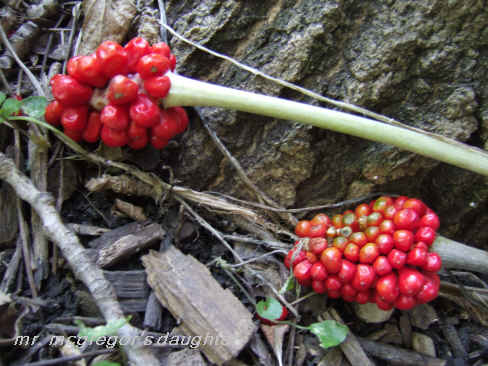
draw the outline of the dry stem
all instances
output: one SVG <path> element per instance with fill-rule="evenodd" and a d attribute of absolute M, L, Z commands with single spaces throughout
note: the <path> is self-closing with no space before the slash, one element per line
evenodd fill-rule
<path fill-rule="evenodd" d="M 0 179 L 4 180 L 14 188 L 18 196 L 30 204 L 41 218 L 46 235 L 61 249 L 64 256 L 70 265 L 76 277 L 84 283 L 90 291 L 107 322 L 115 321 L 125 317 L 116 298 L 113 287 L 105 278 L 100 268 L 95 265 L 88 255 L 75 234 L 64 225 L 54 206 L 54 201 L 50 194 L 39 191 L 25 175 L 18 171 L 13 161 L 0 152 Z M 132 365 L 159 365 L 158 361 L 150 351 L 136 346 L 126 346 L 124 348 Z M 118 330 L 119 336 L 127 338 L 139 336 L 139 330 L 127 324 Z"/>

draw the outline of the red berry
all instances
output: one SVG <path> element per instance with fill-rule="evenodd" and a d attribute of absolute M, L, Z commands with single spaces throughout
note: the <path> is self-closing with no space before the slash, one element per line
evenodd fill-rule
<path fill-rule="evenodd" d="M 180 107 L 171 107 L 173 108 L 168 108 L 168 113 L 174 117 L 178 122 L 178 133 L 183 133 L 187 128 L 189 123 L 189 119 L 187 114 L 184 108 Z M 178 118 L 175 117 L 177 116 Z"/>
<path fill-rule="evenodd" d="M 339 290 L 328 290 L 327 293 L 328 298 L 335 299 L 340 298 L 341 296 L 341 291 Z"/>
<path fill-rule="evenodd" d="M 88 106 L 79 106 L 77 107 L 69 107 L 65 108 L 62 114 L 61 119 L 61 123 L 64 129 L 75 131 L 83 131 L 86 127 L 88 115 Z"/>
<path fill-rule="evenodd" d="M 158 106 L 148 97 L 142 94 L 139 94 L 134 102 L 131 104 L 129 112 L 130 114 L 130 118 L 136 123 L 142 127 L 150 128 L 156 125 L 160 120 L 160 110 Z"/>
<path fill-rule="evenodd" d="M 414 237 L 413 233 L 409 230 L 396 230 L 393 235 L 393 239 L 395 243 L 396 248 L 405 252 L 409 251 L 412 246 L 414 241 Z"/>
<path fill-rule="evenodd" d="M 316 262 L 312 264 L 311 272 L 311 276 L 312 280 L 319 281 L 323 281 L 327 278 L 328 274 L 326 269 L 322 262 Z"/>
<path fill-rule="evenodd" d="M 111 81 L 108 90 L 108 99 L 110 103 L 114 105 L 118 105 L 125 104 L 131 102 L 136 99 L 138 93 L 139 87 L 136 82 L 123 75 L 116 75 Z"/>
<path fill-rule="evenodd" d="M 366 245 L 361 248 L 359 256 L 360 263 L 364 263 L 369 264 L 373 263 L 379 255 L 379 251 L 378 246 L 374 243 L 367 243 Z"/>
<path fill-rule="evenodd" d="M 97 48 L 96 53 L 97 57 L 100 63 L 101 70 L 104 75 L 110 78 L 118 74 L 127 75 L 129 70 L 128 67 L 128 53 L 122 46 L 115 42 L 111 41 L 105 41 Z"/>
<path fill-rule="evenodd" d="M 405 264 L 406 262 L 407 254 L 404 252 L 397 249 L 392 249 L 388 255 L 387 254 L 387 258 L 390 264 L 394 269 L 398 269 L 402 268 Z"/>
<path fill-rule="evenodd" d="M 58 126 L 60 123 L 61 118 L 63 110 L 63 106 L 58 100 L 54 100 L 47 105 L 45 110 L 45 114 L 44 116 L 46 121 L 50 124 L 54 126 Z"/>
<path fill-rule="evenodd" d="M 300 262 L 294 267 L 293 271 L 294 275 L 298 281 L 304 281 L 310 279 L 311 279 L 311 272 L 312 264 L 307 260 L 305 260 Z"/>
<path fill-rule="evenodd" d="M 314 225 L 312 223 L 308 231 L 308 236 L 312 238 L 319 237 L 324 237 L 326 233 L 327 227 L 324 223 L 321 223 Z"/>
<path fill-rule="evenodd" d="M 414 248 L 408 253 L 407 258 L 407 264 L 413 266 L 422 267 L 426 264 L 427 258 L 427 251 L 419 247 L 415 247 L 417 248 Z"/>
<path fill-rule="evenodd" d="M 435 231 L 437 231 L 440 225 L 440 222 L 438 216 L 433 212 L 429 212 L 425 214 L 425 215 L 421 217 L 419 225 L 422 227 L 425 226 L 430 227 Z"/>
<path fill-rule="evenodd" d="M 358 220 L 359 230 L 365 231 L 368 226 L 368 224 L 367 220 L 368 216 L 361 216 L 357 218 L 359 219 Z"/>
<path fill-rule="evenodd" d="M 380 234 L 376 239 L 376 243 L 378 247 L 380 254 L 387 255 L 393 249 L 394 245 L 395 244 L 392 236 L 388 234 Z"/>
<path fill-rule="evenodd" d="M 413 230 L 417 228 L 419 221 L 419 217 L 416 211 L 412 209 L 407 208 L 399 211 L 395 213 L 393 220 L 395 225 L 397 229 L 402 229 Z"/>
<path fill-rule="evenodd" d="M 376 292 L 380 299 L 388 303 L 393 303 L 397 298 L 400 293 L 399 291 L 398 282 L 397 276 L 393 273 L 382 277 L 377 281 L 376 286 Z"/>
<path fill-rule="evenodd" d="M 84 141 L 91 143 L 98 141 L 100 135 L 101 125 L 102 125 L 100 117 L 100 113 L 95 111 L 93 111 L 89 114 L 88 121 L 86 127 L 83 132 L 82 137 Z"/>
<path fill-rule="evenodd" d="M 330 226 L 327 230 L 326 234 L 328 238 L 334 238 L 337 234 L 338 236 L 338 228 L 337 230 L 334 226 Z"/>
<path fill-rule="evenodd" d="M 357 218 L 355 214 L 351 212 L 351 213 L 344 214 L 343 218 L 343 222 L 345 226 L 349 226 L 352 230 L 354 232 L 358 231 L 359 229 L 359 224 Z"/>
<path fill-rule="evenodd" d="M 308 243 L 308 247 L 311 252 L 318 256 L 322 255 L 321 254 L 328 246 L 327 240 L 324 238 L 311 238 Z"/>
<path fill-rule="evenodd" d="M 334 247 L 331 247 L 327 248 L 323 251 L 320 259 L 325 266 L 325 269 L 326 267 L 328 273 L 336 273 L 340 271 L 342 264 L 342 254 L 340 250 Z"/>
<path fill-rule="evenodd" d="M 129 114 L 126 106 L 114 105 L 108 104 L 102 109 L 100 117 L 102 124 L 112 129 L 117 130 L 126 130 L 129 125 Z"/>
<path fill-rule="evenodd" d="M 160 110 L 160 122 L 152 128 L 152 134 L 158 136 L 167 140 L 169 140 L 175 136 L 178 132 L 178 122 L 165 110 Z"/>
<path fill-rule="evenodd" d="M 344 300 L 348 302 L 354 302 L 356 299 L 357 290 L 348 283 L 347 283 L 343 285 L 341 289 L 341 295 Z"/>
<path fill-rule="evenodd" d="M 293 256 L 297 249 L 295 248 L 294 248 L 290 250 L 285 258 L 284 263 L 287 268 L 290 268 L 290 264 Z M 303 250 L 299 252 L 298 252 L 293 263 L 293 267 L 299 263 L 300 262 L 306 259 L 306 255 L 304 251 Z"/>
<path fill-rule="evenodd" d="M 144 80 L 157 76 L 162 76 L 168 71 L 170 66 L 168 58 L 156 53 L 150 53 L 140 58 L 136 67 L 137 72 L 138 72 L 140 77 Z"/>
<path fill-rule="evenodd" d="M 429 247 L 426 243 L 422 242 L 416 242 L 418 243 L 414 244 L 413 248 L 419 248 L 423 250 L 428 251 Z"/>
<path fill-rule="evenodd" d="M 384 214 L 384 218 L 388 220 L 392 220 L 395 214 L 398 210 L 394 207 L 396 206 L 389 206 L 385 209 Z"/>
<path fill-rule="evenodd" d="M 349 236 L 349 241 L 359 246 L 360 247 L 364 246 L 368 241 L 368 240 L 364 232 L 359 232 L 352 233 L 350 237 Z"/>
<path fill-rule="evenodd" d="M 420 241 L 426 243 L 427 245 L 431 245 L 434 241 L 436 237 L 436 233 L 434 229 L 428 226 L 424 226 L 419 228 L 416 233 L 415 236 L 416 241 Z"/>
<path fill-rule="evenodd" d="M 72 77 L 68 75 L 57 74 L 51 79 L 50 84 L 52 89 L 52 93 L 55 99 L 56 99 L 65 106 L 77 106 L 84 105 L 88 103 L 93 93 L 92 89 L 88 86 L 82 84 Z"/>
<path fill-rule="evenodd" d="M 439 282 L 438 277 L 436 274 L 437 278 L 430 277 L 428 276 L 423 276 L 425 277 L 425 281 L 420 291 L 417 293 L 416 298 L 418 303 L 420 304 L 429 302 L 436 298 L 438 294 L 440 280 Z"/>
<path fill-rule="evenodd" d="M 164 76 L 157 76 L 151 77 L 145 80 L 144 81 L 144 87 L 147 92 L 151 97 L 158 98 L 162 98 L 166 97 L 170 89 L 171 85 L 170 80 L 168 76 L 162 75 Z"/>
<path fill-rule="evenodd" d="M 378 308 L 385 311 L 391 310 L 393 308 L 394 304 L 386 302 L 380 298 L 380 297 L 376 292 L 375 294 L 374 301 L 377 305 Z"/>
<path fill-rule="evenodd" d="M 327 228 L 331 225 L 331 221 L 327 215 L 322 213 L 318 213 L 320 214 L 315 215 L 311 221 L 312 226 L 313 225 L 316 225 L 322 223 L 326 225 L 327 227 Z"/>
<path fill-rule="evenodd" d="M 162 55 L 168 58 L 169 59 L 171 52 L 169 47 L 166 43 L 162 42 L 154 44 L 151 48 L 151 53 L 157 53 Z"/>
<path fill-rule="evenodd" d="M 375 202 L 372 209 L 374 212 L 378 212 L 383 214 L 385 212 L 386 208 L 393 205 L 393 201 L 392 198 L 385 196 L 380 196 Z"/>
<path fill-rule="evenodd" d="M 332 220 L 332 225 L 337 228 L 342 228 L 344 226 L 343 221 L 343 215 L 339 214 L 333 216 L 331 222 Z"/>
<path fill-rule="evenodd" d="M 135 73 L 137 64 L 140 58 L 145 55 L 152 52 L 152 48 L 148 42 L 144 39 L 140 37 L 135 37 L 126 44 L 124 48 L 127 52 L 128 56 L 128 67 L 130 72 Z"/>
<path fill-rule="evenodd" d="M 170 70 L 173 71 L 175 70 L 176 64 L 177 61 L 175 56 L 174 54 L 170 54 L 169 61 Z"/>
<path fill-rule="evenodd" d="M 356 271 L 354 277 L 352 281 L 352 285 L 356 290 L 360 291 L 364 291 L 371 287 L 375 279 L 375 273 L 372 266 L 365 264 L 358 264 L 356 267 Z"/>
<path fill-rule="evenodd" d="M 378 276 L 383 276 L 388 274 L 392 271 L 392 267 L 388 260 L 385 256 L 379 256 L 375 261 L 373 265 L 373 268 Z"/>
<path fill-rule="evenodd" d="M 372 212 L 367 218 L 367 225 L 370 226 L 379 226 L 383 220 L 383 215 L 379 212 Z"/>
<path fill-rule="evenodd" d="M 409 310 L 413 308 L 416 304 L 416 302 L 415 297 L 402 294 L 400 294 L 396 300 L 394 305 L 397 309 L 402 310 Z"/>
<path fill-rule="evenodd" d="M 379 235 L 380 234 L 379 229 L 377 226 L 369 226 L 371 227 L 367 227 L 364 232 L 369 242 L 375 242 L 375 241 Z"/>
<path fill-rule="evenodd" d="M 358 262 L 360 249 L 358 245 L 351 243 L 350 243 L 345 247 L 344 252 L 344 257 L 350 261 L 354 263 Z"/>
<path fill-rule="evenodd" d="M 306 254 L 306 258 L 309 262 L 314 263 L 318 261 L 318 260 L 317 256 L 314 253 L 307 251 L 304 253 Z"/>
<path fill-rule="evenodd" d="M 82 137 L 82 131 L 80 130 L 76 130 L 64 129 L 64 134 L 73 140 L 77 142 L 81 141 Z"/>
<path fill-rule="evenodd" d="M 340 250 L 342 252 L 343 252 L 348 243 L 348 239 L 342 236 L 337 236 L 339 237 L 335 237 L 332 244 L 333 244 L 333 246 Z"/>
<path fill-rule="evenodd" d="M 141 136 L 136 139 L 130 139 L 128 143 L 128 146 L 135 150 L 144 149 L 142 148 L 146 147 L 149 139 L 147 135 L 148 134 Z"/>
<path fill-rule="evenodd" d="M 408 200 L 408 197 L 404 196 L 400 196 L 396 198 L 393 205 L 398 211 L 402 209 L 403 208 L 403 204 Z"/>
<path fill-rule="evenodd" d="M 405 295 L 412 296 L 416 295 L 422 287 L 424 283 L 424 276 L 418 271 L 414 269 L 408 268 L 403 268 L 398 271 L 399 275 L 398 276 L 398 286 L 401 293 Z"/>
<path fill-rule="evenodd" d="M 393 234 L 395 231 L 395 226 L 392 220 L 387 219 L 383 221 L 382 221 L 380 225 L 379 226 L 379 232 L 382 234 L 388 234 L 393 235 Z"/>
<path fill-rule="evenodd" d="M 423 202 L 419 200 L 414 198 L 410 198 L 404 202 L 403 207 L 405 209 L 407 208 L 412 209 L 417 212 L 418 216 L 420 217 L 424 215 L 426 210 L 426 206 Z"/>
<path fill-rule="evenodd" d="M 440 270 L 442 266 L 442 262 L 441 258 L 437 253 L 433 252 L 428 252 L 430 253 L 427 253 L 425 264 L 424 263 L 423 269 L 429 272 L 437 272 Z"/>
<path fill-rule="evenodd" d="M 341 268 L 337 275 L 339 279 L 340 279 L 342 283 L 347 283 L 351 282 L 354 277 L 356 270 L 356 265 L 347 260 L 342 260 L 341 267 Z"/>
<path fill-rule="evenodd" d="M 112 129 L 105 125 L 102 128 L 100 136 L 104 144 L 110 147 L 121 147 L 127 144 L 129 140 L 126 130 L 118 130 Z"/>
<path fill-rule="evenodd" d="M 162 149 L 168 145 L 169 141 L 165 139 L 155 135 L 152 135 L 151 138 L 151 144 L 154 148 L 158 149 Z"/>
<path fill-rule="evenodd" d="M 107 81 L 107 77 L 102 74 L 101 65 L 95 53 L 91 55 L 81 56 L 75 56 L 69 60 L 67 66 L 67 70 L 68 74 L 76 79 L 81 82 L 96 87 L 100 88 L 104 87 Z"/>
<path fill-rule="evenodd" d="M 295 232 L 297 236 L 302 237 L 308 237 L 310 228 L 313 225 L 307 220 L 302 220 L 298 222 L 295 228 Z"/>
<path fill-rule="evenodd" d="M 369 291 L 358 291 L 356 295 L 355 300 L 358 304 L 366 304 L 370 299 L 371 294 L 370 293 Z"/>
<path fill-rule="evenodd" d="M 368 216 L 371 212 L 371 211 L 368 204 L 364 203 L 356 207 L 355 212 L 356 216 L 359 217 L 364 216 Z"/>
<path fill-rule="evenodd" d="M 328 291 L 333 291 L 338 290 L 342 287 L 342 283 L 339 278 L 335 275 L 331 275 L 325 280 L 325 284 Z"/>
<path fill-rule="evenodd" d="M 312 287 L 313 291 L 319 294 L 322 294 L 327 292 L 327 289 L 325 281 L 321 280 L 312 280 Z"/>

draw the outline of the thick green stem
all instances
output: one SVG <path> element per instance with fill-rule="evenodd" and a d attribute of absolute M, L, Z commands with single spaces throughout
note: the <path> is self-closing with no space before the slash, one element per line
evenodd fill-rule
<path fill-rule="evenodd" d="M 438 136 L 426 133 L 420 133 L 410 129 L 379 122 L 355 115 L 278 98 L 242 91 L 202 82 L 171 73 L 167 73 L 171 80 L 171 91 L 164 101 L 165 107 L 178 106 L 213 106 L 233 109 L 281 119 L 295 121 L 391 145 L 472 171 L 483 175 L 488 176 L 488 155 L 485 151 Z"/>

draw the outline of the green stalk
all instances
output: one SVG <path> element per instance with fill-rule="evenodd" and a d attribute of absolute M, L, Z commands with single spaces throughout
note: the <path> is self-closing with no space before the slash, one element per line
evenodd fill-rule
<path fill-rule="evenodd" d="M 202 82 L 171 73 L 167 73 L 171 80 L 171 87 L 169 95 L 164 100 L 165 107 L 180 106 L 210 106 L 227 108 L 286 120 L 295 121 L 378 142 L 387 144 L 466 169 L 483 175 L 488 176 L 488 153 L 482 150 L 444 137 L 426 133 L 421 133 L 411 129 L 392 125 L 355 115 L 278 98 L 229 88 Z"/>

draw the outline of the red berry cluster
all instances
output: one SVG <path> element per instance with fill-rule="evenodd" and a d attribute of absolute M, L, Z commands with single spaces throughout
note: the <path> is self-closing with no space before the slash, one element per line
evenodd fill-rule
<path fill-rule="evenodd" d="M 151 45 L 145 40 L 136 36 L 123 47 L 116 42 L 108 41 L 103 42 L 92 55 L 76 56 L 68 60 L 67 69 L 68 75 L 60 74 L 53 76 L 50 83 L 55 100 L 48 105 L 45 112 L 46 121 L 55 126 L 62 125 L 65 134 L 77 142 L 82 140 L 92 143 L 101 139 L 106 146 L 119 147 L 127 145 L 134 149 L 143 149 L 149 142 L 157 149 L 164 149 L 170 139 L 186 130 L 188 123 L 188 117 L 183 107 L 163 108 L 159 107 L 159 98 L 164 98 L 168 93 L 171 85 L 169 77 L 165 75 L 169 70 L 174 71 L 176 59 L 165 42 Z"/>
<path fill-rule="evenodd" d="M 441 267 L 441 257 L 436 253 L 429 250 L 435 238 L 440 223 L 437 215 L 420 200 L 401 196 L 395 199 L 383 196 L 368 204 L 362 204 L 356 207 L 355 211 L 348 210 L 331 218 L 322 213 L 315 216 L 311 221 L 303 220 L 298 223 L 295 229 L 296 234 L 301 238 L 289 252 L 284 262 L 289 269 L 292 260 L 293 273 L 299 283 L 304 286 L 311 286 L 314 291 L 321 294 L 326 293 L 331 298 L 342 297 L 345 301 L 358 303 L 375 302 L 380 309 L 388 310 L 394 307 L 403 310 L 411 309 L 417 304 L 426 303 L 438 296 L 440 281 L 437 273 Z M 303 250 L 297 251 L 301 244 Z"/>

